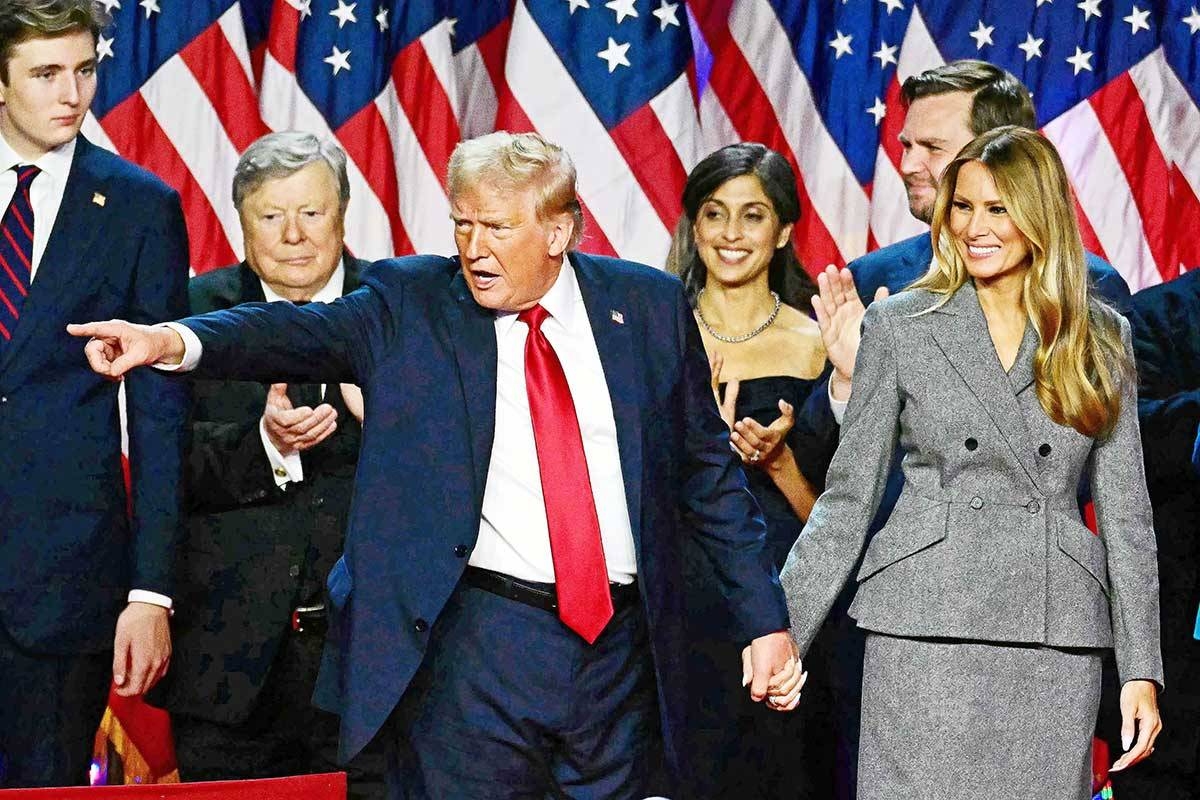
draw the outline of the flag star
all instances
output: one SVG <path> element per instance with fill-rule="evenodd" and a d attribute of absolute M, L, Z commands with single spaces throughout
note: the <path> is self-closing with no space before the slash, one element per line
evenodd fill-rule
<path fill-rule="evenodd" d="M 616 21 L 618 25 L 627 17 L 637 18 L 639 16 L 634 6 L 635 0 L 612 0 L 609 2 L 605 3 L 605 7 L 613 10 L 616 15 Z"/>
<path fill-rule="evenodd" d="M 97 54 L 97 63 L 102 62 L 106 57 L 113 58 L 114 54 L 112 47 L 116 37 L 111 38 L 107 38 L 102 33 L 98 35 L 96 48 Z"/>
<path fill-rule="evenodd" d="M 1036 7 L 1039 7 L 1044 4 L 1048 4 L 1053 2 L 1053 0 L 1037 0 L 1036 5 Z"/>
<path fill-rule="evenodd" d="M 452 38 L 456 36 L 456 25 L 459 19 L 451 17 L 446 17 L 446 24 L 449 34 Z"/>
<path fill-rule="evenodd" d="M 334 10 L 329 12 L 329 15 L 338 19 L 338 27 L 340 31 L 347 22 L 352 22 L 356 23 L 357 19 L 354 13 L 357 3 L 346 4 L 344 0 L 337 0 L 339 6 Z"/>
<path fill-rule="evenodd" d="M 1020 50 L 1024 51 L 1026 63 L 1034 58 L 1043 56 L 1041 49 L 1044 42 L 1044 38 L 1034 38 L 1031 33 L 1027 33 L 1027 38 L 1025 42 L 1017 46 Z"/>
<path fill-rule="evenodd" d="M 968 35 L 975 40 L 977 50 L 981 50 L 984 45 L 993 45 L 992 35 L 996 26 L 985 26 L 982 20 L 980 19 L 976 30 Z"/>
<path fill-rule="evenodd" d="M 158 0 L 141 0 L 138 5 L 145 9 L 146 15 L 146 19 L 150 19 L 154 13 L 161 13 L 158 3 Z"/>
<path fill-rule="evenodd" d="M 1085 22 L 1091 19 L 1091 16 L 1102 17 L 1099 7 L 1101 0 L 1081 0 L 1076 7 L 1085 12 Z"/>
<path fill-rule="evenodd" d="M 342 51 L 334 44 L 331 55 L 323 59 L 324 63 L 330 64 L 333 70 L 334 77 L 343 69 L 350 71 L 351 69 L 349 62 L 350 50 Z"/>
<path fill-rule="evenodd" d="M 879 0 L 879 2 L 885 5 L 887 9 L 887 14 L 890 15 L 895 10 L 903 10 L 903 4 L 902 0 Z"/>
<path fill-rule="evenodd" d="M 608 37 L 608 44 L 606 49 L 599 52 L 598 57 L 608 62 L 608 70 L 610 74 L 614 72 L 617 66 L 631 66 L 627 56 L 627 52 L 630 46 L 629 43 L 618 45 L 612 37 Z"/>
<path fill-rule="evenodd" d="M 100 2 L 105 8 L 106 13 L 111 14 L 114 8 L 119 10 L 121 7 L 120 0 L 100 0 Z"/>
<path fill-rule="evenodd" d="M 578 8 L 590 9 L 589 0 L 565 0 L 570 4 L 569 15 L 573 15 Z"/>
<path fill-rule="evenodd" d="M 832 47 L 835 51 L 835 60 L 840 59 L 843 55 L 854 54 L 851 45 L 853 36 L 843 34 L 840 30 L 836 30 L 836 38 L 828 42 L 828 46 Z"/>
<path fill-rule="evenodd" d="M 389 9 L 383 7 L 376 16 L 375 19 L 379 27 L 381 33 L 385 32 L 389 27 L 388 17 Z"/>
<path fill-rule="evenodd" d="M 889 63 L 894 64 L 898 63 L 896 55 L 899 46 L 890 46 L 885 41 L 881 41 L 881 45 L 879 50 L 872 54 L 872 57 L 879 59 L 881 65 L 881 69 L 886 68 Z"/>
<path fill-rule="evenodd" d="M 289 3 L 300 12 L 300 21 L 303 21 L 307 17 L 312 16 L 311 4 L 312 0 L 288 0 Z"/>
<path fill-rule="evenodd" d="M 660 0 L 660 7 L 651 13 L 660 20 L 660 32 L 665 31 L 668 25 L 680 26 L 676 13 L 679 3 L 669 3 L 665 0 Z"/>
<path fill-rule="evenodd" d="M 1193 35 L 1200 31 L 1200 11 L 1198 11 L 1196 6 L 1192 6 L 1190 10 L 1191 13 L 1186 17 L 1182 17 L 1182 21 L 1189 26 L 1191 35 Z"/>
<path fill-rule="evenodd" d="M 874 117 L 876 127 L 878 127 L 883 119 L 886 115 L 886 106 L 879 97 L 876 97 L 872 106 L 866 109 L 866 112 Z"/>
<path fill-rule="evenodd" d="M 1074 55 L 1065 60 L 1072 65 L 1074 69 L 1074 75 L 1078 75 L 1082 71 L 1093 71 L 1090 61 L 1094 53 L 1090 51 L 1083 51 L 1077 45 Z"/>
<path fill-rule="evenodd" d="M 1131 25 L 1131 35 L 1135 35 L 1140 30 L 1150 30 L 1150 26 L 1148 20 L 1149 14 L 1149 10 L 1140 10 L 1135 4 L 1130 14 L 1122 19 L 1123 21 Z"/>

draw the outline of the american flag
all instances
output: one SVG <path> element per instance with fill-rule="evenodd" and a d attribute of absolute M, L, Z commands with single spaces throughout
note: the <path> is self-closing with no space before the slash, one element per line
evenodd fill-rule
<path fill-rule="evenodd" d="M 242 254 L 241 230 L 228 193 L 238 153 L 267 130 L 295 128 L 336 136 L 350 156 L 352 189 L 346 244 L 361 258 L 453 250 L 444 182 L 447 159 L 457 140 L 497 129 L 536 130 L 567 147 L 577 162 L 588 227 L 583 249 L 662 265 L 679 212 L 685 175 L 704 154 L 731 141 L 758 140 L 784 153 L 796 168 L 805 211 L 793 234 L 804 264 L 813 272 L 924 230 L 909 214 L 899 173 L 900 83 L 909 75 L 958 57 L 982 58 L 1010 69 L 1032 89 L 1043 131 L 1060 149 L 1073 183 L 1087 247 L 1109 259 L 1135 289 L 1167 280 L 1200 262 L 1200 8 L 1189 0 L 497 0 L 101 0 L 115 20 L 99 41 L 100 89 L 84 135 L 148 167 L 182 192 L 196 273 L 235 262 Z"/>

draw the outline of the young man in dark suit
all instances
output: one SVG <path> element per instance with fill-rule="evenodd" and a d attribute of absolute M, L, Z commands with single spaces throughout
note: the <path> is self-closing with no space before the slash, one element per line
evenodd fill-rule
<path fill-rule="evenodd" d="M 180 554 L 181 570 L 173 665 L 160 700 L 172 713 L 179 770 L 184 781 L 270 777 L 336 770 L 338 718 L 311 705 L 325 631 L 324 581 L 343 547 L 361 433 L 362 395 L 353 384 L 274 384 L 212 380 L 196 382 L 187 465 L 187 533 Z M 241 154 L 231 190 L 244 235 L 245 261 L 195 277 L 190 284 L 191 312 L 203 313 L 251 302 L 330 302 L 357 289 L 364 263 L 344 252 L 344 220 L 349 197 L 346 156 L 336 144 L 306 133 L 284 132 L 264 135 Z M 366 757 L 351 765 L 350 796 L 366 798 L 382 795 L 381 759 Z"/>
<path fill-rule="evenodd" d="M 186 308 L 187 238 L 178 196 L 158 179 L 84 139 L 78 132 L 96 91 L 96 37 L 105 20 L 99 4 L 82 0 L 8 0 L 0 5 L 0 243 L 0 693 L 0 787 L 86 784 L 93 737 L 105 706 L 110 678 L 123 696 L 143 693 L 165 673 L 170 655 L 169 610 L 172 600 L 173 550 L 178 538 L 182 451 L 188 400 L 187 386 L 160 374 L 143 374 L 124 381 L 133 495 L 127 498 L 122 473 L 118 386 L 80 367 L 81 343 L 66 333 L 65 323 L 80 316 L 137 318 L 148 323 L 173 317 Z"/>
<path fill-rule="evenodd" d="M 86 348 L 94 368 L 111 377 L 137 364 L 180 365 L 203 376 L 360 383 L 367 397 L 363 444 L 345 553 L 330 575 L 331 627 L 316 698 L 341 715 L 341 755 L 353 756 L 382 729 L 392 750 L 388 780 L 395 796 L 412 798 L 637 797 L 670 792 L 686 771 L 682 736 L 690 702 L 684 674 L 683 549 L 690 535 L 711 560 L 734 620 L 730 634 L 747 646 L 743 674 L 754 698 L 793 708 L 801 685 L 777 577 L 764 549 L 765 530 L 716 409 L 700 335 L 678 279 L 649 267 L 577 252 L 583 220 L 570 157 L 538 135 L 500 132 L 459 144 L 449 166 L 449 183 L 458 259 L 422 256 L 374 264 L 359 290 L 331 304 L 247 306 L 156 328 L 117 321 L 72 326 L 76 335 L 100 337 Z M 657 773 L 664 756 L 675 781 L 662 781 Z"/>

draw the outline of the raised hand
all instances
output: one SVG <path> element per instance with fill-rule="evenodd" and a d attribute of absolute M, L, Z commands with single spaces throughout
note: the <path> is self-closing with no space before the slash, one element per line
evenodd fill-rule
<path fill-rule="evenodd" d="M 828 357 L 834 368 L 831 384 L 834 396 L 839 399 L 845 399 L 849 395 L 854 368 L 861 337 L 861 323 L 866 310 L 858 294 L 853 277 L 848 269 L 839 270 L 831 265 L 817 276 L 819 293 L 811 299 Z M 874 301 L 888 297 L 888 288 L 880 287 L 875 294 Z"/>
<path fill-rule="evenodd" d="M 93 322 L 82 324 L 69 324 L 66 331 L 73 336 L 91 339 L 85 347 L 85 355 L 92 369 L 97 373 L 111 380 L 118 380 L 130 370 L 136 367 L 158 363 L 177 364 L 181 362 L 185 353 L 184 343 L 179 334 L 167 327 L 139 325 L 120 320 L 112 320 L 105 322 Z"/>

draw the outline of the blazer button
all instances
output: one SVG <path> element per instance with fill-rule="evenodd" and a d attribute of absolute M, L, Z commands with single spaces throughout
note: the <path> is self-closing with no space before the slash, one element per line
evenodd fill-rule
<path fill-rule="evenodd" d="M 1040 456 L 1044 457 L 1048 457 L 1051 453 L 1052 449 L 1051 445 L 1047 443 L 1043 443 L 1039 448 L 1038 452 Z"/>
<path fill-rule="evenodd" d="M 300 574 L 300 569 L 299 565 L 290 565 L 289 571 L 289 575 L 294 578 L 298 577 Z"/>
<path fill-rule="evenodd" d="M 427 621 L 422 618 L 415 619 L 414 630 L 418 633 L 423 633 L 427 631 L 429 627 Z"/>
<path fill-rule="evenodd" d="M 318 497 L 313 500 L 313 505 L 318 508 L 322 507 L 325 503 L 325 497 Z"/>
<path fill-rule="evenodd" d="M 466 556 L 468 552 L 468 547 L 462 544 L 459 544 L 454 547 L 453 551 L 456 557 L 462 558 Z"/>
<path fill-rule="evenodd" d="M 977 496 L 973 497 L 970 503 L 971 508 L 978 510 L 982 508 L 984 504 L 983 498 Z"/>
<path fill-rule="evenodd" d="M 1027 510 L 1030 514 L 1036 514 L 1040 512 L 1041 506 L 1039 502 L 1035 498 L 1034 500 L 1030 500 L 1026 506 Z"/>
<path fill-rule="evenodd" d="M 973 451 L 977 449 L 978 443 L 975 438 L 971 437 L 966 439 L 964 443 L 965 448 L 969 451 Z"/>

